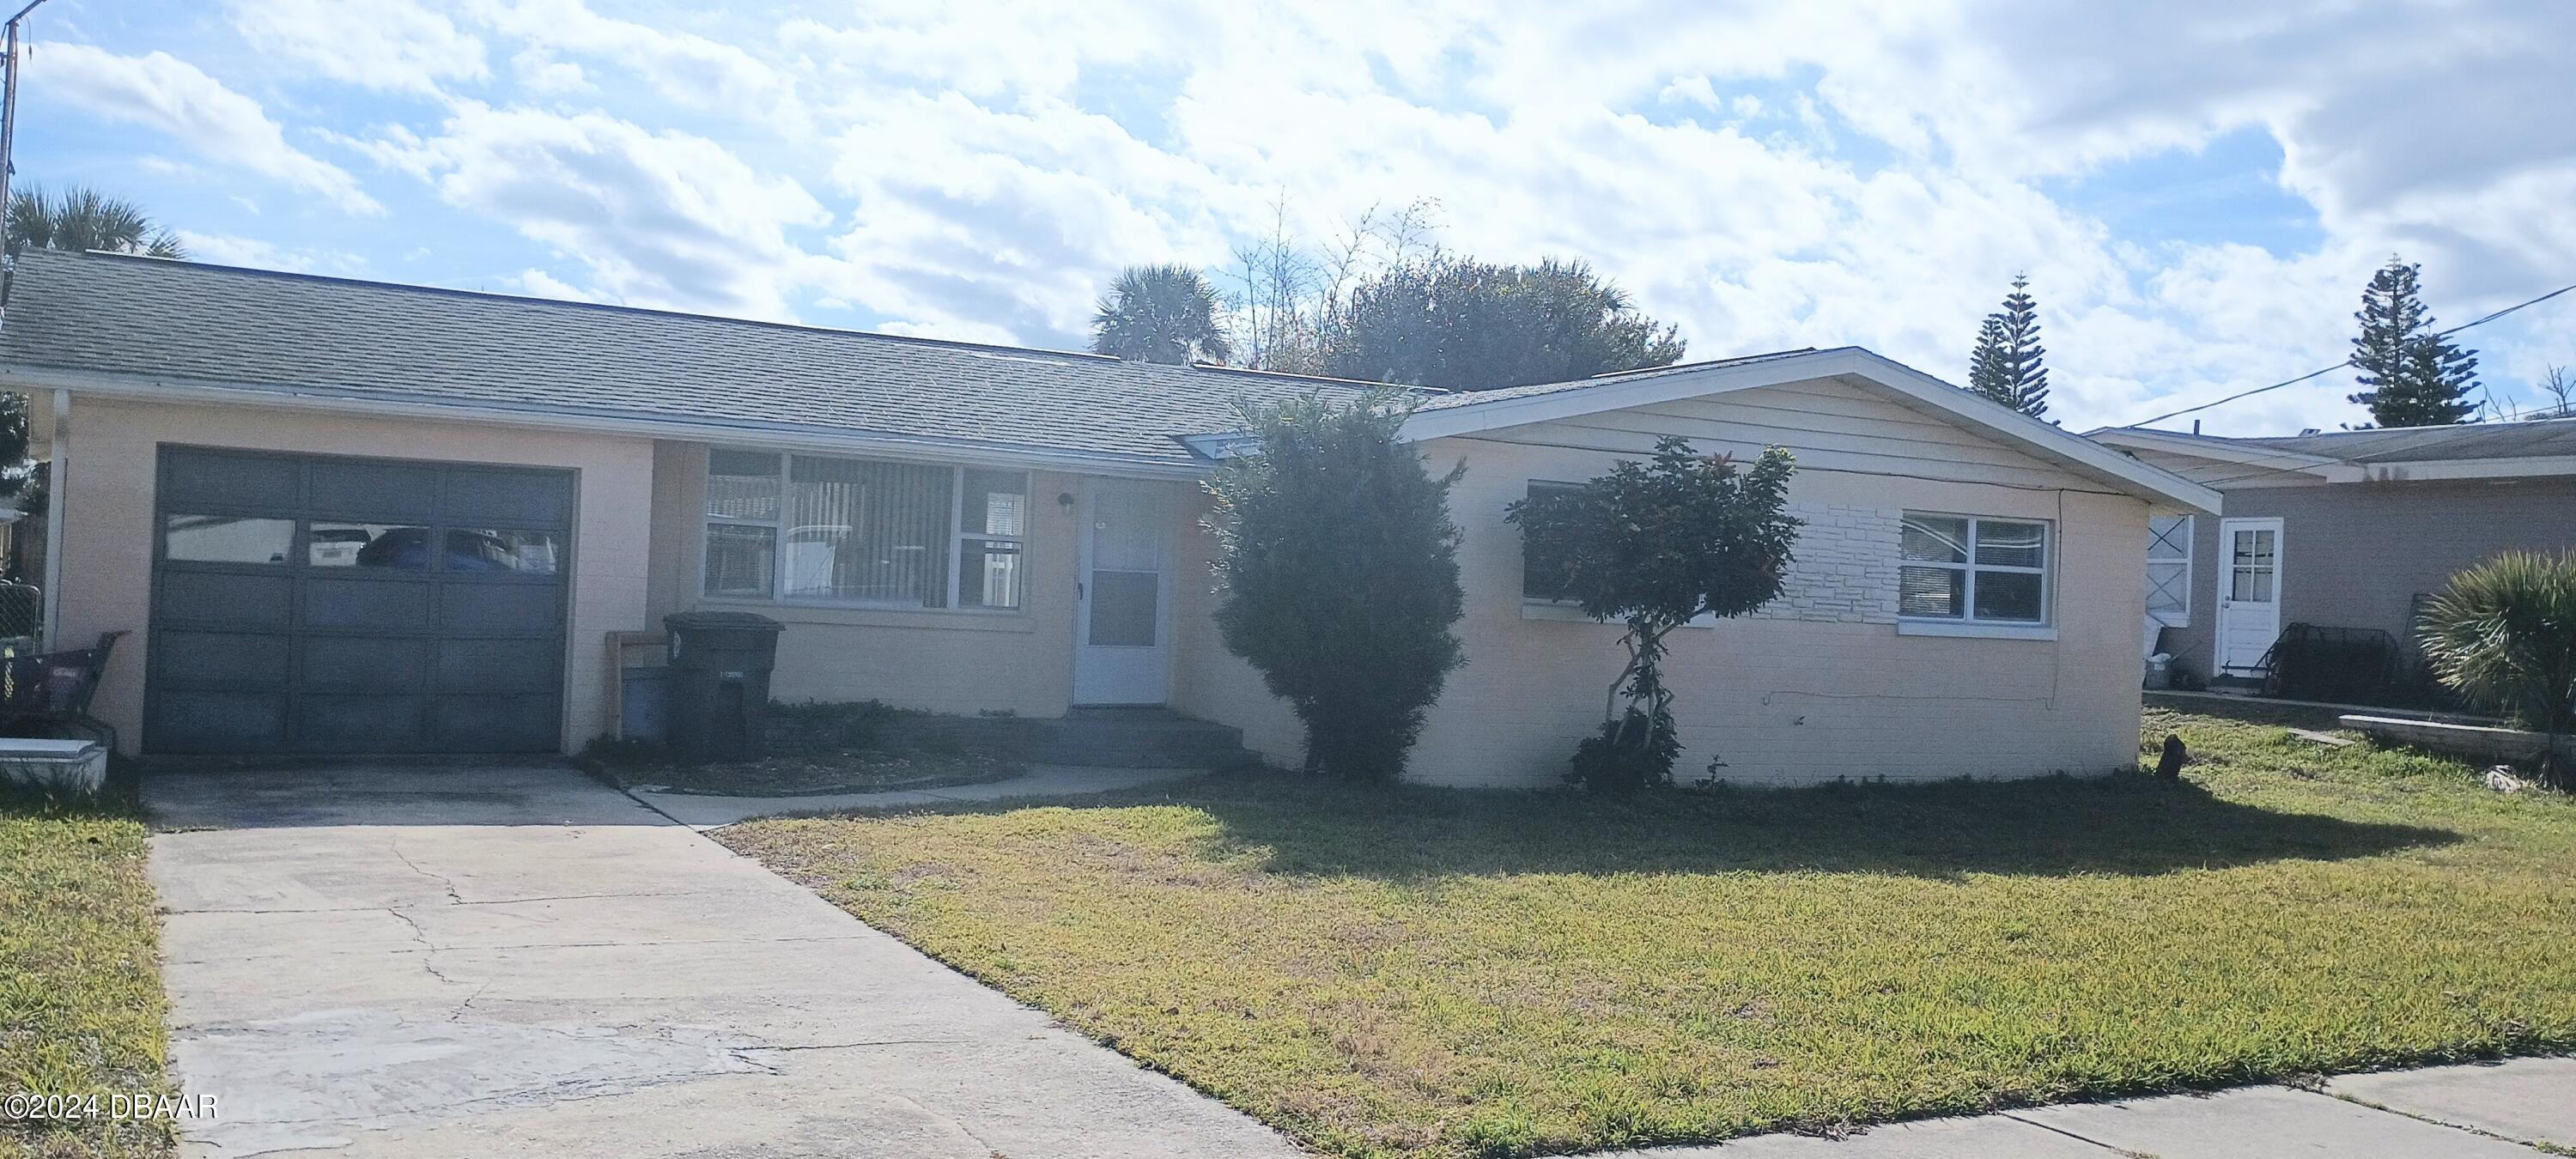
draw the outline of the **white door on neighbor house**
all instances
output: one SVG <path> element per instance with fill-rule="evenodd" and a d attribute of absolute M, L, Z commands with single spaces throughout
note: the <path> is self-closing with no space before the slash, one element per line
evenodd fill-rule
<path fill-rule="evenodd" d="M 1171 656 L 1171 562 L 1175 486 L 1096 479 L 1087 484 L 1083 501 L 1084 529 L 1076 623 L 1076 649 L 1073 702 L 1078 705 L 1160 705 L 1168 700 Z"/>
<path fill-rule="evenodd" d="M 2280 608 L 2283 522 L 2278 518 L 2222 519 L 2217 581 L 2218 610 L 2217 633 L 2218 664 L 2223 674 L 2252 676 L 2282 629 Z"/>

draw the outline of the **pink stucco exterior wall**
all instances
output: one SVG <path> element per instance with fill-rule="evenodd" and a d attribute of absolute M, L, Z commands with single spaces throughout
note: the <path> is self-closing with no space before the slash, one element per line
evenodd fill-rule
<path fill-rule="evenodd" d="M 1683 630 L 1672 646 L 1687 777 L 1721 755 L 1730 781 L 1790 785 L 1840 777 L 1906 779 L 2100 772 L 2134 763 L 2139 711 L 2137 644 L 2147 504 L 1947 425 L 1905 417 L 1856 392 L 1829 384 L 1702 409 L 1679 406 L 1435 442 L 1426 449 L 1435 465 L 1468 464 L 1452 503 L 1461 530 L 1467 666 L 1453 675 L 1413 757 L 1412 776 L 1443 784 L 1517 786 L 1554 783 L 1575 740 L 1598 722 L 1604 687 L 1618 667 L 1617 630 L 1523 605 L 1519 536 L 1501 517 L 1532 481 L 1589 479 L 1663 429 L 1681 429 L 1727 450 L 1727 438 L 1789 441 L 1802 458 L 1792 500 L 1804 509 L 1897 515 L 1908 509 L 2048 520 L 2055 525 L 2052 640 L 1905 635 L 1891 622 L 1801 612 Z M 568 750 L 609 729 L 607 633 L 654 629 L 664 613 L 693 607 L 750 610 L 788 622 L 772 690 L 784 700 L 868 698 L 935 711 L 1061 715 L 1071 701 L 1079 516 L 1057 498 L 1080 492 L 1080 476 L 1033 470 L 1026 607 L 1014 614 L 839 608 L 701 598 L 706 448 L 702 443 L 246 407 L 145 404 L 82 396 L 71 413 L 61 638 L 77 640 L 111 627 L 135 631 L 110 668 L 96 707 L 130 739 L 138 737 L 149 612 L 155 447 L 165 443 L 570 468 L 579 478 L 564 734 Z M 1181 711 L 1243 728 L 1249 746 L 1293 766 L 1301 748 L 1296 722 L 1215 632 L 1206 500 L 1197 483 L 1176 480 L 1172 704 Z M 1754 436 L 1732 433 L 1764 420 L 1780 424 Z"/>
<path fill-rule="evenodd" d="M 1894 623 L 1755 617 L 1677 631 L 1668 668 L 1685 750 L 1677 776 L 1694 780 L 1714 755 L 1728 762 L 1718 774 L 1738 784 L 1797 785 L 1841 778 L 1906 780 L 2099 773 L 2135 765 L 2140 715 L 2138 630 L 2143 604 L 2136 567 L 2146 539 L 2147 504 L 1993 443 L 1942 432 L 1943 450 L 1908 450 L 1932 432 L 1896 430 L 1906 420 L 1848 392 L 1816 387 L 1819 406 L 1845 413 L 1810 436 L 1775 427 L 1804 465 L 1792 486 L 1792 506 L 1900 513 L 1912 510 L 2051 520 L 2056 526 L 2053 641 L 1902 635 Z M 1522 604 L 1520 536 L 1502 517 L 1532 480 L 1581 481 L 1645 449 L 1632 435 L 1689 426 L 1683 415 L 1592 416 L 1585 429 L 1530 429 L 1431 442 L 1425 452 L 1435 469 L 1463 461 L 1468 468 L 1451 501 L 1460 528 L 1466 666 L 1452 675 L 1412 757 L 1407 776 L 1444 785 L 1533 786 L 1557 783 L 1576 740 L 1599 724 L 1607 686 L 1622 664 L 1617 627 L 1561 618 Z M 1198 584 L 1187 616 L 1179 708 L 1244 728 L 1249 746 L 1292 767 L 1303 751 L 1298 725 L 1245 664 L 1224 652 L 1204 611 L 1212 600 Z M 1202 574 L 1213 538 L 1184 540 Z M 1749 451 L 1759 445 L 1711 439 L 1703 449 Z M 1747 398 L 1736 404 L 1745 419 L 1775 400 Z"/>

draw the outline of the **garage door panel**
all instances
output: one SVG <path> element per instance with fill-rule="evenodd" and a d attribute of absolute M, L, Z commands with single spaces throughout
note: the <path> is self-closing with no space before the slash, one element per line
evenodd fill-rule
<path fill-rule="evenodd" d="M 234 689 L 282 689 L 290 682 L 290 639 L 284 635 L 163 630 L 154 637 L 156 677 L 172 685 Z"/>
<path fill-rule="evenodd" d="M 452 524 L 497 523 L 501 525 L 549 528 L 569 525 L 571 513 L 571 496 L 564 477 L 557 473 L 495 469 L 457 469 L 446 473 L 438 518 Z"/>
<path fill-rule="evenodd" d="M 560 725 L 560 698 L 554 694 L 538 695 L 472 696 L 441 696 L 436 703 L 431 744 L 440 751 L 477 752 L 527 751 L 552 747 Z"/>
<path fill-rule="evenodd" d="M 290 507 L 301 502 L 298 461 L 291 457 L 247 455 L 232 453 L 173 450 L 165 452 L 162 462 L 161 489 L 164 496 L 183 496 L 184 502 L 164 502 L 165 507 L 176 511 L 188 507 L 267 510 Z"/>
<path fill-rule="evenodd" d="M 312 512 L 379 522 L 424 522 L 434 513 L 442 472 L 436 465 L 344 460 L 314 460 L 309 469 L 309 508 Z"/>
<path fill-rule="evenodd" d="M 283 569 L 262 574 L 176 570 L 163 571 L 156 600 L 156 618 L 171 625 L 223 628 L 257 628 L 284 629 L 290 625 L 294 580 Z"/>
<path fill-rule="evenodd" d="M 151 751 L 214 753 L 542 752 L 560 745 L 573 485 L 569 471 L 164 447 L 155 525 L 155 590 L 143 736 Z"/>
<path fill-rule="evenodd" d="M 286 695 L 280 692 L 156 689 L 151 696 L 142 743 L 152 751 L 196 753 L 252 753 L 280 751 L 286 747 Z"/>
<path fill-rule="evenodd" d="M 301 627 L 326 630 L 423 631 L 431 626 L 431 587 L 427 581 L 307 578 L 304 589 L 304 605 Z"/>
<path fill-rule="evenodd" d="M 440 630 L 460 634 L 491 635 L 555 633 L 561 624 L 562 590 L 553 583 L 450 583 L 442 590 Z"/>
<path fill-rule="evenodd" d="M 426 693 L 428 662 L 432 641 L 417 637 L 339 637 L 309 636 L 300 641 L 302 686 L 320 692 Z"/>
<path fill-rule="evenodd" d="M 551 692 L 560 687 L 560 644 L 553 639 L 449 639 L 439 640 L 436 688 L 443 692 Z"/>
<path fill-rule="evenodd" d="M 417 695 L 347 695 L 306 692 L 295 697 L 294 744 L 299 750 L 323 753 L 401 753 L 427 750 L 425 727 L 428 698 Z"/>

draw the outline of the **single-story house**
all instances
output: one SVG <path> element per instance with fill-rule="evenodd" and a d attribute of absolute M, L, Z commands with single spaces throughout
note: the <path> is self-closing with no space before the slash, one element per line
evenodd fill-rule
<path fill-rule="evenodd" d="M 2417 607 L 2458 571 L 2513 548 L 2558 552 L 2576 545 L 2576 418 L 2313 433 L 2285 437 L 2231 438 L 2139 428 L 2097 430 L 2090 437 L 2225 494 L 2224 517 L 2177 514 L 2157 517 L 2146 560 L 2149 615 L 2164 626 L 2159 647 L 2195 677 L 2257 678 L 2278 636 L 2291 624 L 2388 632 L 2402 662 L 2411 662 Z"/>
<path fill-rule="evenodd" d="M 95 705 L 143 753 L 569 752 L 612 728 L 612 634 L 651 630 L 671 611 L 746 609 L 784 622 L 772 692 L 781 699 L 866 699 L 940 712 L 1054 717 L 1091 705 L 1153 705 L 1237 728 L 1260 755 L 1296 764 L 1296 722 L 1214 630 L 1205 476 L 1235 442 L 1237 400 L 1360 395 L 1353 383 L 124 257 L 31 252 L 21 258 L 0 339 L 0 387 L 29 393 L 53 471 L 47 620 L 60 642 L 126 629 Z M 1452 501 L 1463 535 L 1465 657 L 1420 739 L 1411 775 L 1440 784 L 1552 784 L 1619 665 L 1618 632 L 1524 589 L 1521 545 L 1503 510 L 1534 487 L 1586 480 L 1670 433 L 1739 456 L 1778 443 L 1798 454 L 1794 510 L 1807 521 L 1785 596 L 1758 615 L 1685 633 L 1670 659 L 1689 771 L 1720 755 L 1730 779 L 1758 783 L 2099 772 L 2134 764 L 2139 716 L 2136 559 L 2153 517 L 2215 512 L 2216 493 L 2156 467 L 1999 407 L 1865 350 L 1843 347 L 1731 359 L 1494 392 L 1427 397 L 1405 428 L 1438 465 L 1467 464 Z"/>

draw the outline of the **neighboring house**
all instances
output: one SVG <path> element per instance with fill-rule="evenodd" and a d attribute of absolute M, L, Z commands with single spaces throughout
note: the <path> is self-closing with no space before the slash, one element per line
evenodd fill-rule
<path fill-rule="evenodd" d="M 612 727 L 610 639 L 685 609 L 751 610 L 783 621 L 775 695 L 1051 717 L 1087 705 L 1155 705 L 1235 726 L 1269 759 L 1298 761 L 1296 723 L 1214 630 L 1204 477 L 1237 440 L 1234 401 L 1360 394 L 1347 383 L 98 255 L 22 256 L 0 346 L 0 387 L 31 392 L 56 473 L 55 638 L 126 629 L 95 706 L 146 752 L 570 751 Z M 1552 784 L 1619 666 L 1618 632 L 1524 590 L 1521 542 L 1503 510 L 1534 487 L 1583 481 L 1677 433 L 1709 452 L 1796 451 L 1795 512 L 1807 520 L 1785 596 L 1756 616 L 1685 633 L 1670 658 L 1689 773 L 1722 755 L 1729 778 L 1757 783 L 2098 772 L 2134 764 L 2138 729 L 2136 556 L 2152 516 L 2215 511 L 2214 492 L 1855 348 L 1759 356 L 1479 394 L 1430 397 L 1406 428 L 1439 467 L 1460 460 L 1465 659 L 1421 736 L 1412 775 L 1444 784 Z"/>
<path fill-rule="evenodd" d="M 2147 555 L 2149 614 L 2165 626 L 2159 646 L 2201 677 L 2252 677 L 2287 624 L 2384 630 L 2396 638 L 2401 658 L 2413 658 L 2412 624 L 2420 601 L 2443 588 L 2451 574 L 2510 549 L 2563 550 L 2576 545 L 2576 418 L 2323 433 L 2271 438 L 2227 438 L 2134 428 L 2099 430 L 2090 436 L 2225 494 L 2224 515 L 2160 517 Z"/>

